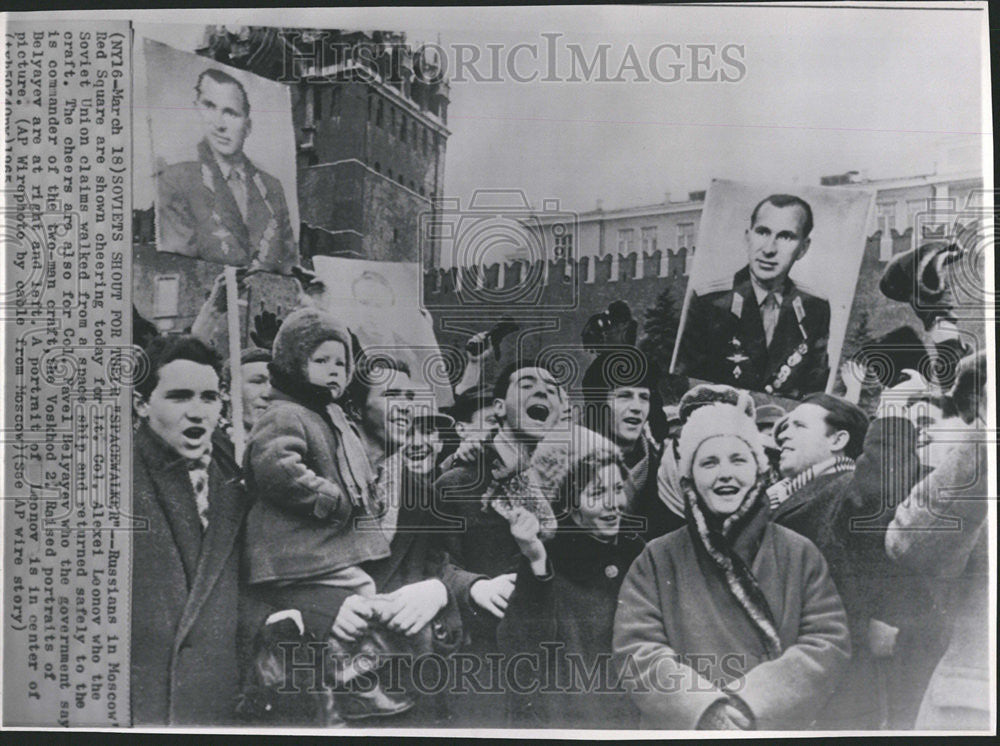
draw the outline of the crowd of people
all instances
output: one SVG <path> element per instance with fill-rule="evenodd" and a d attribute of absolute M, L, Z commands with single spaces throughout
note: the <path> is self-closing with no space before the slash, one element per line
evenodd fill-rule
<path fill-rule="evenodd" d="M 513 359 L 491 383 L 481 379 L 483 344 L 469 346 L 469 369 L 443 412 L 431 405 L 403 355 L 367 354 L 337 319 L 317 307 L 302 307 L 285 317 L 270 347 L 244 351 L 241 375 L 244 422 L 226 424 L 224 370 L 212 349 L 195 335 L 155 337 L 146 345 L 150 374 L 137 388 L 133 512 L 149 525 L 134 535 L 131 698 L 134 724 L 277 724 L 316 727 L 360 726 L 833 730 L 986 728 L 989 720 L 986 498 L 986 353 L 964 356 L 947 387 L 912 370 L 883 391 L 873 418 L 858 403 L 862 370 L 844 397 L 811 393 L 787 410 L 728 385 L 696 383 L 676 402 L 661 401 L 658 372 L 636 347 L 598 353 L 573 390 L 537 360 Z M 238 465 L 225 427 L 246 429 L 246 450 Z M 636 364 L 625 378 L 615 357 L 625 352 Z"/>

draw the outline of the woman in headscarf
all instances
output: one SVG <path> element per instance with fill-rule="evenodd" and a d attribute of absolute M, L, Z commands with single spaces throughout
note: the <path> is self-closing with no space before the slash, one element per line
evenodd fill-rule
<path fill-rule="evenodd" d="M 644 727 L 667 729 L 772 729 L 808 727 L 830 694 L 851 652 L 844 609 L 820 551 L 804 537 L 768 521 L 768 507 L 760 476 L 767 466 L 750 402 L 741 404 L 712 403 L 691 413 L 679 438 L 680 466 L 688 527 L 651 542 L 633 565 L 622 586 L 615 623 L 614 646 L 626 669 L 637 673 L 629 687 Z"/>

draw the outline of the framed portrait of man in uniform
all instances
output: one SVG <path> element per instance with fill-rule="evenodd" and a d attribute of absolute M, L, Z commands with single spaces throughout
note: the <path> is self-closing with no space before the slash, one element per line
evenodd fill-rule
<path fill-rule="evenodd" d="M 296 151 L 288 86 L 148 39 L 144 43 L 150 134 L 152 142 L 157 249 L 206 261 L 285 274 L 298 262 L 298 210 L 296 190 Z"/>
<path fill-rule="evenodd" d="M 670 373 L 790 398 L 828 390 L 833 384 L 859 274 L 873 202 L 873 193 L 864 189 L 756 184 L 717 180 L 709 188 L 699 230 L 700 239 L 686 292 Z"/>

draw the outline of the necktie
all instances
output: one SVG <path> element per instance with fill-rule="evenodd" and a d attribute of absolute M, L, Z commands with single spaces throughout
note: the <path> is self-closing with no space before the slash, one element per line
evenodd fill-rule
<path fill-rule="evenodd" d="M 774 293 L 768 293 L 762 305 L 762 318 L 767 346 L 771 345 L 774 332 L 777 323 L 779 311 L 778 303 Z"/>
<path fill-rule="evenodd" d="M 203 531 L 207 529 L 208 523 L 209 501 L 209 480 L 208 469 L 211 462 L 211 454 L 207 453 L 197 459 L 188 460 L 188 475 L 193 488 L 198 515 L 201 522 Z"/>
<path fill-rule="evenodd" d="M 233 167 L 230 171 L 227 182 L 233 195 L 244 221 L 246 219 L 247 211 L 247 191 L 243 173 L 241 169 L 237 167 Z"/>

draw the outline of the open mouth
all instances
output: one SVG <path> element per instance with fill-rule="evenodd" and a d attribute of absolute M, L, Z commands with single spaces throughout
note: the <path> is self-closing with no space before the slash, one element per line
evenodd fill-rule
<path fill-rule="evenodd" d="M 628 416 L 623 418 L 623 422 L 628 425 L 635 427 L 641 426 L 643 420 L 639 417 Z"/>
<path fill-rule="evenodd" d="M 539 422 L 546 422 L 550 414 L 550 410 L 548 406 L 541 404 L 532 404 L 526 410 L 527 416 L 534 421 Z"/>
<path fill-rule="evenodd" d="M 207 431 L 204 427 L 197 426 L 193 426 L 181 431 L 185 438 L 194 441 L 200 441 L 205 435 Z"/>
<path fill-rule="evenodd" d="M 734 485 L 725 485 L 714 488 L 715 494 L 722 496 L 731 496 L 736 494 L 739 492 L 739 488 Z"/>
<path fill-rule="evenodd" d="M 431 455 L 433 449 L 428 445 L 419 445 L 415 446 L 409 446 L 404 449 L 404 457 L 411 461 L 416 462 L 422 461 Z"/>

